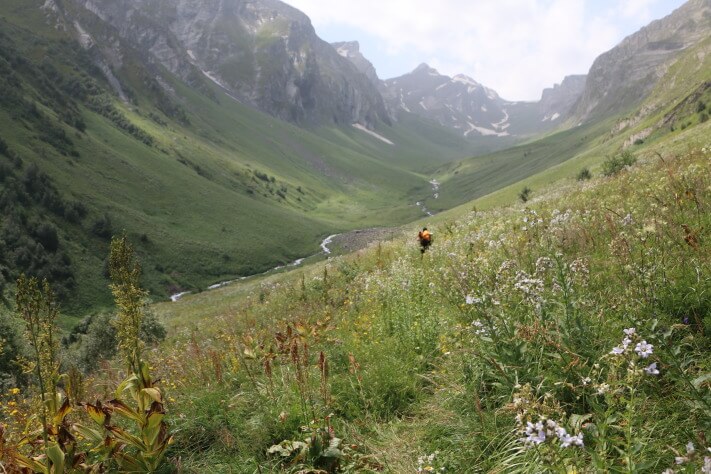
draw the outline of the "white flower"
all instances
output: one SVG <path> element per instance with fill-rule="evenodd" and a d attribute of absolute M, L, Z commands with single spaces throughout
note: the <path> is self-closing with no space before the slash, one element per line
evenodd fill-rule
<path fill-rule="evenodd" d="M 679 456 L 675 457 L 675 462 L 677 465 L 681 465 L 688 461 L 688 458 L 686 457 Z"/>
<path fill-rule="evenodd" d="M 693 443 L 693 442 L 690 441 L 686 446 L 687 454 L 690 455 L 694 454 L 695 452 L 695 447 Z"/>
<path fill-rule="evenodd" d="M 636 332 L 636 328 L 627 328 L 629 329 L 624 329 L 624 331 L 623 331 L 625 335 L 630 336 L 634 335 Z"/>
<path fill-rule="evenodd" d="M 589 377 L 586 377 L 582 379 L 582 384 L 585 386 L 591 383 L 592 381 L 593 380 Z"/>
<path fill-rule="evenodd" d="M 625 337 L 622 342 L 622 345 L 625 350 L 629 347 L 628 346 L 632 343 L 632 341 L 629 337 Z"/>
<path fill-rule="evenodd" d="M 635 352 L 642 358 L 646 358 L 653 353 L 653 345 L 649 344 L 645 341 L 643 339 L 643 341 L 637 344 L 635 348 Z"/>
<path fill-rule="evenodd" d="M 609 391 L 611 389 L 610 388 L 609 384 L 603 383 L 598 386 L 597 394 L 599 395 L 603 395 Z"/>
<path fill-rule="evenodd" d="M 711 474 L 711 457 L 706 456 L 708 457 L 704 457 L 704 464 L 701 470 L 702 474 Z"/>
<path fill-rule="evenodd" d="M 615 355 L 619 355 L 624 354 L 625 350 L 625 348 L 621 347 L 614 347 L 610 353 L 610 354 Z"/>
<path fill-rule="evenodd" d="M 473 296 L 467 295 L 465 299 L 465 301 L 467 305 L 471 305 L 474 304 L 475 299 Z"/>
<path fill-rule="evenodd" d="M 659 375 L 660 371 L 657 369 L 657 364 L 656 362 L 651 364 L 643 370 L 649 375 Z"/>

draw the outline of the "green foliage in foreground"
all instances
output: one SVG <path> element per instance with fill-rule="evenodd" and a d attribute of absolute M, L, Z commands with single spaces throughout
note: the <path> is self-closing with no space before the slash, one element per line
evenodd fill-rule
<path fill-rule="evenodd" d="M 160 366 L 169 401 L 169 417 L 175 429 L 175 442 L 167 457 L 184 472 L 292 472 L 320 468 L 333 472 L 422 472 L 444 468 L 449 472 L 673 472 L 698 472 L 708 459 L 706 434 L 711 430 L 711 251 L 711 152 L 706 149 L 681 157 L 668 156 L 631 167 L 610 179 L 585 182 L 565 194 L 548 196 L 533 207 L 475 213 L 434 230 L 439 238 L 431 250 L 421 258 L 415 242 L 387 244 L 354 256 L 335 259 L 311 273 L 267 279 L 248 296 L 228 300 L 229 288 L 194 297 L 225 308 L 224 314 L 205 324 L 190 298 L 178 304 L 157 308 L 166 320 L 195 321 L 179 329 L 153 365 Z M 321 458 L 332 440 L 331 458 Z"/>

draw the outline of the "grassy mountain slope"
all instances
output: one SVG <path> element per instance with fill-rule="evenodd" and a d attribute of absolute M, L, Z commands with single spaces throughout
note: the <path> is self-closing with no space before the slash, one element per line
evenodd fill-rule
<path fill-rule="evenodd" d="M 182 457 L 185 471 L 250 472 L 258 467 L 271 473 L 318 466 L 325 458 L 308 457 L 290 467 L 265 451 L 281 439 L 305 440 L 320 427 L 329 425 L 344 442 L 342 467 L 348 472 L 415 472 L 428 466 L 453 472 L 557 472 L 562 469 L 655 472 L 674 467 L 677 453 L 685 453 L 689 441 L 703 454 L 711 421 L 708 350 L 710 321 L 709 204 L 710 142 L 702 149 L 690 145 L 710 136 L 708 122 L 638 149 L 641 163 L 615 177 L 552 187 L 532 205 L 465 214 L 434 226 L 436 242 L 422 259 L 409 232 L 400 240 L 293 273 L 259 279 L 154 308 L 171 329 L 172 340 L 161 353 L 177 437 L 172 455 Z M 526 421 L 537 422 L 543 417 L 557 422 L 569 436 L 580 435 L 584 445 L 565 447 L 558 434 L 549 434 L 537 449 L 526 449 Z M 683 469 L 700 470 L 704 454 L 687 456 Z M 631 326 L 636 329 L 622 355 L 612 354 Z M 330 364 L 327 378 L 318 369 L 319 353 Z"/>

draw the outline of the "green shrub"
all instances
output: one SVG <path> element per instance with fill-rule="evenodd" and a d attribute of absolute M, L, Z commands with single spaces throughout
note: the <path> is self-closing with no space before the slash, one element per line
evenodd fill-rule
<path fill-rule="evenodd" d="M 626 150 L 616 156 L 610 157 L 603 163 L 603 175 L 607 177 L 615 175 L 624 169 L 633 165 L 636 163 L 636 157 L 628 150 Z"/>
<path fill-rule="evenodd" d="M 523 189 L 518 195 L 519 199 L 524 203 L 528 202 L 530 198 L 532 191 L 529 187 L 525 186 Z"/>
<path fill-rule="evenodd" d="M 103 239 L 110 239 L 113 234 L 113 228 L 111 220 L 108 214 L 103 214 L 92 224 L 91 231 L 94 235 Z"/>
<path fill-rule="evenodd" d="M 592 174 L 588 168 L 586 167 L 581 170 L 578 174 L 576 178 L 579 181 L 584 181 L 589 180 L 592 178 Z"/>
<path fill-rule="evenodd" d="M 94 370 L 98 361 L 112 359 L 117 354 L 117 331 L 112 321 L 115 316 L 111 313 L 106 312 L 89 316 L 79 323 L 63 341 L 66 346 L 75 344 L 77 361 L 80 367 L 87 372 Z M 166 331 L 164 327 L 153 314 L 149 312 L 145 316 L 141 324 L 140 339 L 150 346 L 165 339 Z"/>

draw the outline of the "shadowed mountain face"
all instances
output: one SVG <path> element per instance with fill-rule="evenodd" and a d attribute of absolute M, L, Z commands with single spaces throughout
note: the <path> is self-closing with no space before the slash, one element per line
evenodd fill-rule
<path fill-rule="evenodd" d="M 670 15 L 654 22 L 624 40 L 616 47 L 597 58 L 590 70 L 584 92 L 575 112 L 576 120 L 581 122 L 621 112 L 637 104 L 649 94 L 657 82 L 684 50 L 711 36 L 711 0 L 691 0 Z"/>
<path fill-rule="evenodd" d="M 81 27 L 88 11 L 96 15 L 114 30 L 121 40 L 142 51 L 173 73 L 188 81 L 198 70 L 238 99 L 283 120 L 306 125 L 360 123 L 370 127 L 378 121 L 389 122 L 383 102 L 375 86 L 348 61 L 342 57 L 327 43 L 318 38 L 307 15 L 277 0 L 244 1 L 240 0 L 74 0 L 76 14 L 69 22 Z"/>

